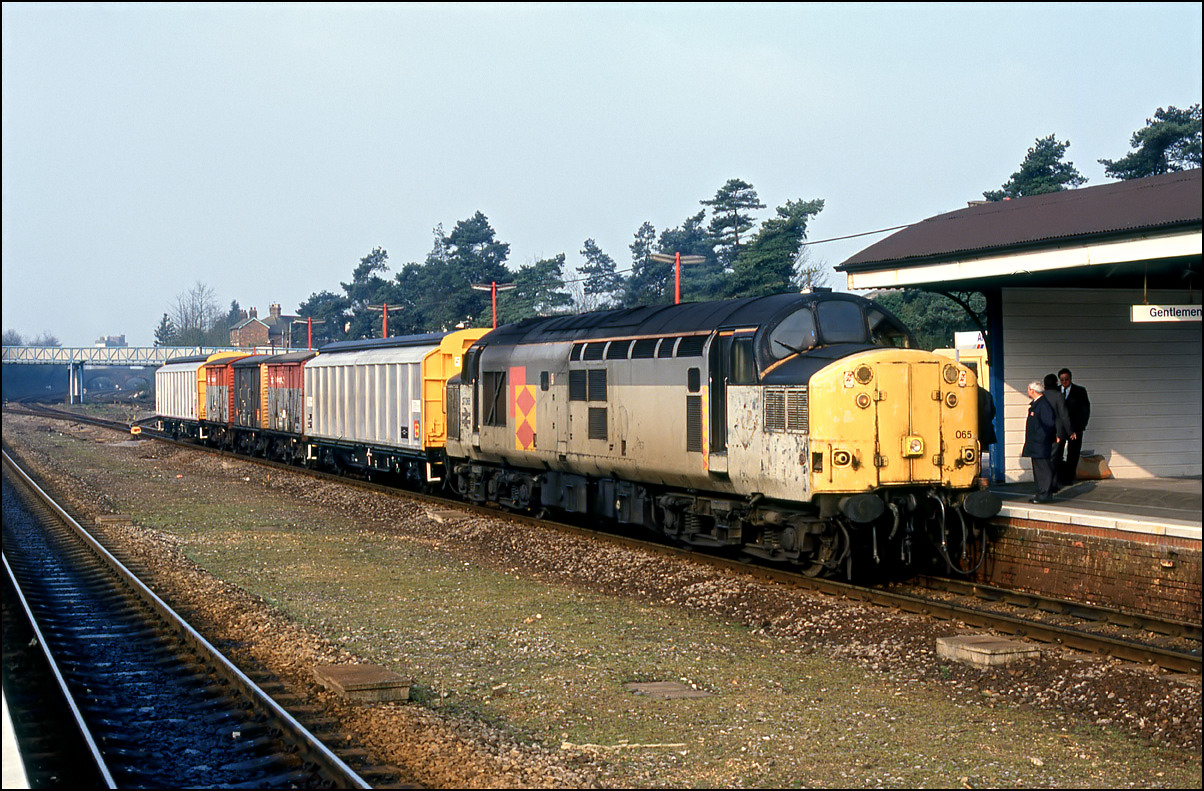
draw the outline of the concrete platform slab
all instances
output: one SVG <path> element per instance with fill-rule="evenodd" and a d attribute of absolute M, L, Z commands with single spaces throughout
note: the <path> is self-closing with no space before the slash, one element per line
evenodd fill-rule
<path fill-rule="evenodd" d="M 432 510 L 427 512 L 427 516 L 438 523 L 443 524 L 459 521 L 467 517 L 466 513 L 454 510 Z"/>
<path fill-rule="evenodd" d="M 410 682 L 398 674 L 380 666 L 363 664 L 354 665 L 315 665 L 313 672 L 316 680 L 325 687 L 349 699 L 364 702 L 388 702 L 409 700 Z"/>
<path fill-rule="evenodd" d="M 676 682 L 632 682 L 624 684 L 624 688 L 629 691 L 664 699 L 684 699 L 710 697 L 712 693 L 692 688 Z"/>
<path fill-rule="evenodd" d="M 1019 660 L 1039 657 L 1040 649 L 1030 645 L 989 635 L 966 635 L 956 637 L 938 638 L 936 642 L 938 656 L 984 668 L 1000 666 Z"/>

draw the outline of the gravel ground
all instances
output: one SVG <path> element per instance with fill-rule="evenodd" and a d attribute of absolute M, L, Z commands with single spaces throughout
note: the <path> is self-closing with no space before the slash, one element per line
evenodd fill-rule
<path fill-rule="evenodd" d="M 5 414 L 4 435 L 40 473 L 58 482 L 81 517 L 130 513 L 135 526 L 106 528 L 110 540 L 152 573 L 156 588 L 240 661 L 270 671 L 324 708 L 378 761 L 406 768 L 405 781 L 436 787 L 726 786 L 905 787 L 1059 786 L 1200 787 L 1200 680 L 1046 648 L 1037 659 L 986 672 L 937 658 L 935 639 L 969 631 L 961 626 L 806 593 L 698 564 L 516 527 L 502 519 L 431 519 L 427 508 L 405 500 L 122 437 L 110 431 Z M 350 704 L 312 684 L 314 664 L 375 662 L 414 678 L 413 700 L 405 704 Z M 675 681 L 708 697 L 667 701 L 622 691 L 624 682 Z"/>

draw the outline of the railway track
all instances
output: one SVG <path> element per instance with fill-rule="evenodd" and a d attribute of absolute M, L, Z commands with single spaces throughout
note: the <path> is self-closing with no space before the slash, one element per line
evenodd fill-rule
<path fill-rule="evenodd" d="M 33 787 L 67 780 L 82 787 L 196 787 L 201 786 L 370 788 L 369 783 L 223 656 L 128 571 L 4 454 L 5 673 L 19 739 L 29 735 L 23 750 Z M 10 653 L 10 639 L 25 650 Z"/>
<path fill-rule="evenodd" d="M 1080 602 L 1072 602 L 957 580 L 929 577 L 920 585 L 870 587 L 810 577 L 759 563 L 698 553 L 662 543 L 506 512 L 503 517 L 531 525 L 593 536 L 601 540 L 641 547 L 648 551 L 682 556 L 838 597 L 985 628 L 1013 636 L 1163 668 L 1169 671 L 1199 675 L 1201 671 L 1200 625 L 1170 621 Z M 497 518 L 497 511 L 384 485 L 231 454 L 235 458 L 380 491 L 420 499 L 435 508 L 451 508 Z M 95 418 L 84 418 L 59 410 L 37 410 L 40 414 L 74 420 L 122 431 L 130 430 L 126 424 Z M 1158 635 L 1177 637 L 1173 645 L 1162 645 Z M 203 447 L 187 443 L 175 443 L 193 450 Z M 1052 612 L 1060 616 L 1052 622 L 1049 616 Z M 148 429 L 142 436 L 155 436 Z"/>

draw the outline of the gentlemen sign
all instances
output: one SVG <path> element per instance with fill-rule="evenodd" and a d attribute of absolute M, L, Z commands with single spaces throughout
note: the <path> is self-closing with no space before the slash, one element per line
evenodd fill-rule
<path fill-rule="evenodd" d="M 1131 310 L 1131 322 L 1201 322 L 1203 307 L 1199 305 L 1132 305 Z"/>

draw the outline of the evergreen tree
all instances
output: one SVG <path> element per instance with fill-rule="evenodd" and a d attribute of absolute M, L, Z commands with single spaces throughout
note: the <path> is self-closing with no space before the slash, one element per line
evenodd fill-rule
<path fill-rule="evenodd" d="M 380 311 L 370 310 L 369 305 L 387 304 L 391 295 L 390 282 L 379 275 L 387 272 L 388 252 L 382 248 L 376 247 L 366 256 L 362 258 L 355 269 L 350 283 L 340 283 L 346 295 L 350 308 L 350 327 L 347 332 L 347 337 L 351 339 L 377 338 L 381 336 L 384 322 Z"/>
<path fill-rule="evenodd" d="M 1173 106 L 1155 111 L 1154 119 L 1146 119 L 1147 127 L 1133 133 L 1130 144 L 1134 151 L 1117 160 L 1099 159 L 1107 176 L 1124 180 L 1132 179 L 1201 167 L 1201 104 L 1197 104 L 1184 111 Z"/>
<path fill-rule="evenodd" d="M 921 349 L 952 348 L 954 341 L 954 332 L 979 331 L 979 326 L 961 305 L 943 294 L 917 289 L 904 289 L 877 293 L 872 296 L 874 300 L 896 316 L 911 330 Z M 968 295 L 968 305 L 980 315 L 985 314 L 986 304 L 982 293 L 974 292 Z"/>
<path fill-rule="evenodd" d="M 513 278 L 516 288 L 504 292 L 505 298 L 500 294 L 498 308 L 499 324 L 514 322 L 538 316 L 547 316 L 563 312 L 572 304 L 572 299 L 565 289 L 563 275 L 566 256 L 562 253 L 551 258 L 538 261 L 534 264 L 521 266 Z"/>
<path fill-rule="evenodd" d="M 154 333 L 154 343 L 155 347 L 176 346 L 176 330 L 172 322 L 167 313 L 164 313 L 160 323 Z"/>
<path fill-rule="evenodd" d="M 765 221 L 752 242 L 741 251 L 726 284 L 726 297 L 753 297 L 796 290 L 796 263 L 799 259 L 802 243 L 806 236 L 807 222 L 823 209 L 824 201 L 819 199 L 810 201 L 790 201 L 776 209 L 776 216 Z"/>
<path fill-rule="evenodd" d="M 228 331 L 241 322 L 242 318 L 242 313 L 241 308 L 237 300 L 233 300 L 227 313 L 224 322 Z"/>
<path fill-rule="evenodd" d="M 720 188 L 712 199 L 700 201 L 702 205 L 710 207 L 713 215 L 708 230 L 716 256 L 720 264 L 727 269 L 733 265 L 741 250 L 741 237 L 753 228 L 752 212 L 766 207 L 760 201 L 753 186 L 739 179 L 730 179 Z"/>
<path fill-rule="evenodd" d="M 630 276 L 626 279 L 623 306 L 628 307 L 671 303 L 673 296 L 672 287 L 673 265 L 651 260 L 656 240 L 655 226 L 645 221 L 635 233 L 633 241 L 629 246 L 632 256 L 632 267 Z"/>
<path fill-rule="evenodd" d="M 1036 140 L 1020 167 L 999 190 L 983 192 L 984 197 L 991 201 L 999 201 L 1008 198 L 1017 198 L 1064 190 L 1070 187 L 1076 187 L 1088 182 L 1070 162 L 1064 162 L 1063 158 L 1070 143 L 1057 141 L 1053 134 Z"/>
<path fill-rule="evenodd" d="M 499 241 L 487 218 L 479 210 L 471 218 L 458 222 L 450 234 L 443 235 L 441 226 L 435 229 L 435 244 L 422 265 L 408 264 L 399 275 L 394 291 L 400 304 L 407 304 L 407 325 L 417 332 L 429 332 L 452 329 L 457 326 L 488 326 L 492 320 L 491 293 L 473 290 L 472 284 L 511 283 L 514 277 L 505 264 L 510 245 Z"/>
<path fill-rule="evenodd" d="M 326 291 L 311 294 L 309 298 L 300 305 L 297 312 L 301 318 L 313 318 L 313 343 L 315 348 L 330 342 L 347 339 L 346 327 L 350 320 L 350 302 L 346 297 Z M 295 329 L 308 333 L 309 329 L 296 325 Z"/>
<path fill-rule="evenodd" d="M 586 278 L 583 285 L 583 292 L 587 310 L 613 308 L 620 300 L 620 295 L 624 285 L 623 280 L 617 273 L 615 261 L 597 246 L 595 239 L 586 239 L 580 252 L 587 262 L 579 268 L 579 273 Z"/>
<path fill-rule="evenodd" d="M 703 301 L 716 298 L 723 290 L 723 269 L 712 248 L 712 239 L 702 224 L 705 216 L 705 210 L 684 220 L 681 226 L 663 231 L 659 240 L 659 252 L 666 254 L 697 255 L 706 257 L 705 263 L 682 267 L 681 284 L 682 301 Z M 667 290 L 670 303 L 674 292 L 674 264 L 668 264 L 668 275 Z"/>

